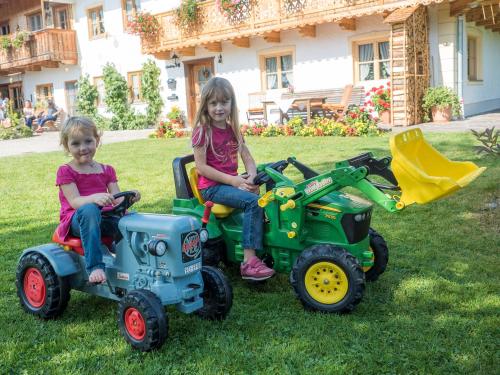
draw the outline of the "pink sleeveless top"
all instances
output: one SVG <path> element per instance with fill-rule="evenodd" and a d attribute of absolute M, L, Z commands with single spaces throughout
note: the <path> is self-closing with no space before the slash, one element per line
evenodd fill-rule
<path fill-rule="evenodd" d="M 59 186 L 59 199 L 61 204 L 60 215 L 60 222 L 56 230 L 58 234 L 59 238 L 66 240 L 69 233 L 72 217 L 76 210 L 71 206 L 64 195 L 60 186 L 72 183 L 75 183 L 81 196 L 88 196 L 97 193 L 104 193 L 108 192 L 108 184 L 118 181 L 113 166 L 101 164 L 103 172 L 99 173 L 85 174 L 79 173 L 67 164 L 59 167 L 56 178 L 56 186 Z M 104 206 L 103 211 L 110 210 L 113 206 Z"/>

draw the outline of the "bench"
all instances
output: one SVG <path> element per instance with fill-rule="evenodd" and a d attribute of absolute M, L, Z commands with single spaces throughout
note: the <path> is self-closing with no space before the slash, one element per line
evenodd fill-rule
<path fill-rule="evenodd" d="M 363 86 L 352 87 L 352 85 L 347 85 L 346 87 L 340 88 L 317 90 L 313 90 L 290 93 L 285 93 L 281 96 L 285 99 L 295 99 L 294 103 L 291 108 L 287 111 L 287 116 L 291 118 L 299 115 L 305 121 L 307 121 L 308 115 L 306 106 L 302 103 L 309 101 L 311 117 L 317 116 L 330 117 L 337 115 L 342 116 L 349 105 L 356 105 L 361 106 L 364 104 L 365 92 Z"/>
<path fill-rule="evenodd" d="M 64 123 L 66 116 L 65 112 L 61 109 L 60 108 L 59 113 L 55 121 L 47 121 L 44 123 L 43 130 L 54 131 L 58 131 L 63 123 Z M 42 110 L 40 110 L 34 113 L 36 117 L 33 121 L 33 125 L 34 125 L 38 126 L 38 122 L 40 113 L 45 112 Z"/>

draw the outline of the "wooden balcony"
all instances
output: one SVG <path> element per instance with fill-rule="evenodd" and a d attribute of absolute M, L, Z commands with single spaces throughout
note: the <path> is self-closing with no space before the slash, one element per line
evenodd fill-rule
<path fill-rule="evenodd" d="M 29 71 L 37 71 L 44 67 L 56 68 L 61 64 L 78 64 L 78 57 L 75 30 L 53 29 L 45 29 L 39 31 L 33 32 L 25 43 L 19 48 L 10 47 L 8 50 L 0 49 L 0 75 Z"/>
<path fill-rule="evenodd" d="M 204 46 L 211 51 L 218 52 L 222 49 L 219 42 L 229 40 L 241 47 L 249 47 L 249 37 L 260 36 L 270 42 L 279 42 L 280 30 L 297 29 L 304 36 L 315 36 L 315 25 L 330 22 L 336 22 L 345 30 L 355 30 L 356 26 L 355 18 L 366 15 L 388 13 L 395 9 L 418 4 L 428 4 L 444 0 L 249 0 L 236 12 L 229 17 L 220 11 L 215 0 L 200 2 L 197 24 L 184 28 L 177 27 L 177 19 L 175 10 L 155 15 L 163 29 L 157 40 L 142 39 L 143 53 L 153 54 L 159 58 L 168 58 L 170 50 L 182 55 L 193 55 L 195 46 Z"/>

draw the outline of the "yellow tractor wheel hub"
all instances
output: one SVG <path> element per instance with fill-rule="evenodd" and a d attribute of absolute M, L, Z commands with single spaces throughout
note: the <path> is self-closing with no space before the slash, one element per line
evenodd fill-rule
<path fill-rule="evenodd" d="M 334 304 L 340 302 L 347 294 L 349 287 L 349 282 L 346 273 L 338 266 L 335 263 L 324 261 L 313 264 L 308 270 L 307 270 L 304 281 L 307 292 L 313 299 L 320 303 L 327 304 Z"/>

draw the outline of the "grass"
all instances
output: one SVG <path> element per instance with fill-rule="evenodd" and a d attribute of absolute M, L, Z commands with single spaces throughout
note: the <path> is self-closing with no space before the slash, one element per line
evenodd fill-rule
<path fill-rule="evenodd" d="M 479 158 L 472 153 L 473 138 L 468 133 L 426 135 L 433 145 L 452 159 L 469 160 L 488 167 L 485 173 L 469 186 L 450 197 L 424 206 L 412 206 L 398 214 L 389 214 L 376 207 L 372 224 L 387 240 L 390 250 L 390 261 L 386 271 L 377 282 L 368 284 L 362 301 L 352 314 L 340 316 L 305 312 L 294 296 L 286 275 L 282 274 L 263 285 L 254 286 L 241 282 L 235 269 L 226 270 L 234 288 L 234 306 L 225 322 L 209 322 L 168 309 L 170 324 L 169 337 L 160 351 L 145 354 L 132 350 L 118 333 L 117 306 L 115 302 L 73 291 L 67 310 L 58 320 L 42 321 L 23 312 L 19 305 L 14 283 L 18 259 L 24 248 L 48 242 L 58 222 L 58 202 L 55 175 L 57 167 L 68 159 L 60 152 L 0 158 L 0 320 L 2 324 L 0 339 L 0 373 L 54 374 L 101 373 L 136 374 L 140 373 L 191 374 L 334 374 L 495 374 L 500 366 L 498 345 L 499 339 L 499 209 L 488 208 L 488 204 L 499 197 L 500 164 L 492 158 Z M 171 168 L 172 158 L 191 152 L 187 139 L 149 140 L 106 145 L 98 151 L 97 160 L 116 166 L 122 190 L 138 188 L 144 197 L 135 208 L 143 212 L 169 213 L 175 192 Z M 326 170 L 335 162 L 370 150 L 378 157 L 389 155 L 387 135 L 379 138 L 249 138 L 248 142 L 256 160 L 260 162 L 274 161 L 291 155 L 319 170 Z"/>

